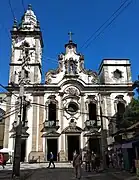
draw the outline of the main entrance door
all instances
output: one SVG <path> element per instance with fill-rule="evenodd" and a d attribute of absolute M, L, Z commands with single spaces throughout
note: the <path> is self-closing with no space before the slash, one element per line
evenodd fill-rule
<path fill-rule="evenodd" d="M 23 139 L 21 141 L 21 160 L 19 161 L 24 162 L 25 161 L 26 151 L 26 141 L 27 140 Z"/>
<path fill-rule="evenodd" d="M 57 161 L 57 157 L 58 145 L 58 141 L 55 137 L 55 139 L 47 139 L 47 160 L 49 160 L 49 159 L 50 152 L 52 152 L 54 156 L 54 161 Z"/>
<path fill-rule="evenodd" d="M 89 138 L 89 149 L 94 152 L 100 154 L 100 142 L 99 138 L 94 138 L 96 139 L 92 138 Z"/>
<path fill-rule="evenodd" d="M 73 153 L 76 149 L 77 150 L 79 151 L 80 145 L 80 139 L 79 141 L 80 136 L 78 135 L 73 135 L 75 136 L 70 135 L 68 137 L 67 135 L 68 145 L 68 161 L 72 161 L 73 159 Z"/>

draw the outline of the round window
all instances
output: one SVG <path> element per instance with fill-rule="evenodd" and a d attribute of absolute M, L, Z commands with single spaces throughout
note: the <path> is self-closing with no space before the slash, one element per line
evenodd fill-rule
<path fill-rule="evenodd" d="M 76 113 L 78 109 L 78 105 L 76 103 L 72 102 L 70 102 L 68 106 L 68 112 L 72 114 Z"/>

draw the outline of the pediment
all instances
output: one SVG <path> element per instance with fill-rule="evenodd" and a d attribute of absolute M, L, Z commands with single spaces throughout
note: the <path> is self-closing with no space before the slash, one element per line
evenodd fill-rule
<path fill-rule="evenodd" d="M 23 134 L 22 132 L 21 139 L 26 139 L 30 136 L 29 135 L 27 132 L 24 132 Z M 16 137 L 16 133 L 14 133 L 9 137 L 11 138 L 15 138 Z"/>
<path fill-rule="evenodd" d="M 84 130 L 83 129 L 77 126 L 69 126 L 65 128 L 62 132 L 63 133 L 80 133 Z"/>
<path fill-rule="evenodd" d="M 42 137 L 59 137 L 60 135 L 61 134 L 55 131 L 51 131 L 49 132 L 48 132 L 42 135 Z"/>
<path fill-rule="evenodd" d="M 101 133 L 96 130 L 92 130 L 94 131 L 90 131 L 84 134 L 84 137 L 93 137 L 91 138 L 96 137 L 100 137 L 101 135 Z"/>

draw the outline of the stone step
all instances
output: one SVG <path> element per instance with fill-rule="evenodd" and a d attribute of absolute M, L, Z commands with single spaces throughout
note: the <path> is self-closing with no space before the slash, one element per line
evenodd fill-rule
<path fill-rule="evenodd" d="M 21 163 L 20 168 L 21 170 L 28 169 L 35 169 L 44 168 L 48 167 L 49 163 L 35 163 L 31 164 L 27 163 Z M 72 168 L 72 164 L 70 163 L 58 163 L 56 162 L 55 164 L 56 168 Z M 7 164 L 5 167 L 6 170 L 12 170 L 12 166 L 14 165 L 11 164 Z M 1 168 L 0 168 L 1 171 L 3 169 Z"/>

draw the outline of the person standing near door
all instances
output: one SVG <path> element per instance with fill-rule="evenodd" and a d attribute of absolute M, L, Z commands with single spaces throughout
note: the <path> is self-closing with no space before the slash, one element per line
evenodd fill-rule
<path fill-rule="evenodd" d="M 84 154 L 85 168 L 86 172 L 90 172 L 91 170 L 90 171 L 91 158 L 91 154 L 89 150 L 86 150 L 88 151 Z"/>
<path fill-rule="evenodd" d="M 49 165 L 47 168 L 50 168 L 51 164 L 53 164 L 53 168 L 55 168 L 54 160 L 54 156 L 52 152 L 50 152 Z"/>
<path fill-rule="evenodd" d="M 75 173 L 75 175 L 77 179 L 81 179 L 81 170 L 82 160 L 82 156 L 80 152 L 78 151 L 76 151 L 76 154 L 73 158 L 73 165 Z"/>

